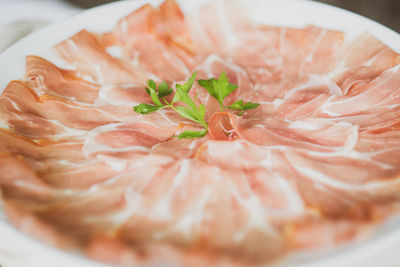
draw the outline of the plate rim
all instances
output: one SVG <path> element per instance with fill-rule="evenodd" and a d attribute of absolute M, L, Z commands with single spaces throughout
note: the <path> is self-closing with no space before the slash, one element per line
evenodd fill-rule
<path fill-rule="evenodd" d="M 83 29 L 85 25 L 77 25 L 77 23 L 95 15 L 99 13 L 104 13 L 110 10 L 121 10 L 125 9 L 125 15 L 133 11 L 145 3 L 159 4 L 163 0 L 137 0 L 133 1 L 119 1 L 103 5 L 83 11 L 66 19 L 47 26 L 23 38 L 5 50 L 0 55 L 0 73 L 4 73 L 5 68 L 10 58 L 23 51 L 27 51 L 23 47 L 31 42 L 38 44 L 38 39 L 69 25 L 74 24 L 75 26 L 71 28 L 66 32 L 59 35 L 63 35 L 63 40 L 72 35 L 67 33 L 77 32 L 78 28 Z M 308 7 L 312 6 L 315 9 L 329 10 L 337 15 L 340 14 L 345 17 L 352 18 L 351 20 L 360 22 L 366 30 L 379 39 L 395 51 L 400 52 L 400 34 L 377 22 L 350 11 L 346 10 L 323 3 L 307 0 L 251 0 L 252 4 L 256 5 L 263 2 L 274 5 L 280 5 L 287 4 Z M 337 266 L 343 263 L 344 258 L 347 265 L 355 262 L 361 259 L 363 255 L 369 255 L 376 254 L 393 244 L 400 241 L 400 226 L 397 227 L 388 233 L 383 234 L 375 240 L 371 240 L 367 243 L 360 244 L 348 251 L 341 252 L 340 254 L 316 260 L 310 262 L 291 265 L 290 266 L 304 267 L 330 266 Z M 75 254 L 49 246 L 20 231 L 8 222 L 0 219 L 0 232 L 5 231 L 12 234 L 16 238 L 25 245 L 31 247 L 33 250 L 51 253 L 53 258 L 59 258 L 66 259 L 68 263 L 84 264 L 87 266 L 109 266 L 91 260 L 85 257 L 77 257 Z M 11 74 L 5 71 L 6 75 L 0 75 L 0 94 L 4 89 L 8 81 L 13 80 L 16 75 L 10 75 L 11 80 L 3 77 Z M 208 0 L 195 0 L 197 4 L 210 1 Z M 50 47 L 43 44 L 39 45 L 43 49 L 49 49 Z M 123 11 L 116 16 L 120 19 L 124 16 Z M 16 64 L 21 68 L 25 65 L 20 62 Z M 180 4 L 184 3 L 184 0 L 179 0 Z M 23 77 L 23 73 L 20 72 L 19 77 Z M 24 53 L 23 59 L 29 54 Z M 115 22 L 109 25 L 114 26 Z M 357 255 L 350 255 L 352 253 Z"/>

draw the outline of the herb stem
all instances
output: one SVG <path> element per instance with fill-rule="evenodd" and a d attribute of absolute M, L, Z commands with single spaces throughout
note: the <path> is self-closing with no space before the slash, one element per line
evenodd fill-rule
<path fill-rule="evenodd" d="M 171 104 L 164 98 L 166 97 L 162 97 L 162 98 L 169 108 L 170 106 L 171 108 Z"/>

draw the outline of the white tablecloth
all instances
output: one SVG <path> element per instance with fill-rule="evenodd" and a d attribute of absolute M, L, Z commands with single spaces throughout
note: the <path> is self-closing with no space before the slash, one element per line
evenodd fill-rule
<path fill-rule="evenodd" d="M 33 31 L 46 25 L 66 18 L 81 11 L 80 9 L 60 0 L 0 0 L 0 51 L 1 51 L 14 42 Z"/>
<path fill-rule="evenodd" d="M 8 46 L 25 35 L 50 23 L 58 21 L 77 13 L 81 10 L 60 0 L 0 0 L 0 52 Z M 52 255 L 48 255 L 42 251 L 40 246 L 35 248 L 34 247 L 16 242 L 10 234 L 0 227 L 0 267 L 56 267 L 75 267 L 61 262 L 57 262 L 56 256 Z M 398 245 L 377 255 L 365 255 L 365 259 L 354 265 L 342 265 L 336 267 L 400 267 L 400 239 Z"/>

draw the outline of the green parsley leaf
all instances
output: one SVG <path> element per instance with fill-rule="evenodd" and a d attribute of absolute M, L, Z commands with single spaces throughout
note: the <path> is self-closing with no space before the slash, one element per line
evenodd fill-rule
<path fill-rule="evenodd" d="M 206 80 L 200 80 L 199 79 L 198 84 L 207 90 L 210 94 L 212 96 L 217 99 L 220 105 L 222 111 L 224 110 L 223 103 L 224 99 L 230 94 L 235 91 L 238 87 L 237 85 L 231 84 L 229 82 L 225 72 L 224 73 L 223 71 L 218 80 L 217 80 L 213 78 Z"/>
<path fill-rule="evenodd" d="M 205 121 L 206 108 L 204 104 L 200 104 L 197 110 L 197 111 L 199 115 L 198 115 L 201 121 L 200 124 L 204 125 L 202 126 L 207 126 L 207 123 Z"/>
<path fill-rule="evenodd" d="M 238 88 L 238 86 L 233 84 L 230 84 L 226 76 L 225 71 L 224 73 L 223 71 L 218 80 L 214 80 L 213 83 L 215 90 L 216 91 L 218 95 L 218 99 L 220 102 L 224 100 L 224 98 L 230 94 Z"/>
<path fill-rule="evenodd" d="M 178 92 L 178 90 L 184 91 L 187 95 L 189 93 L 192 87 L 194 82 L 197 75 L 197 72 L 194 72 L 191 77 L 192 78 L 189 78 L 188 82 L 183 85 L 177 84 L 176 85 L 177 92 Z M 171 103 L 171 105 L 181 100 L 181 96 L 180 94 L 176 93 Z"/>
<path fill-rule="evenodd" d="M 158 97 L 161 98 L 171 94 L 173 91 L 165 81 L 164 81 L 159 85 L 158 90 Z"/>
<path fill-rule="evenodd" d="M 206 114 L 205 106 L 202 104 L 198 107 L 194 101 L 195 100 L 192 100 L 188 94 L 187 88 L 190 90 L 190 89 L 193 84 L 193 82 L 188 82 L 190 83 L 188 87 L 182 86 L 177 86 L 176 94 L 182 102 L 188 106 L 189 107 L 185 107 L 181 106 L 176 107 L 176 111 L 182 116 L 198 123 L 205 127 L 207 127 L 207 125 L 205 121 L 205 112 Z"/>
<path fill-rule="evenodd" d="M 227 107 L 228 109 L 242 111 L 237 115 L 242 116 L 244 112 L 245 111 L 256 108 L 261 104 L 257 103 L 250 102 L 244 103 L 244 101 L 242 100 L 238 100 L 240 101 L 237 101 L 231 105 Z"/>
<path fill-rule="evenodd" d="M 177 105 L 176 110 L 181 116 L 198 123 L 200 123 L 197 117 L 197 115 L 192 109 L 182 106 L 178 106 Z"/>
<path fill-rule="evenodd" d="M 243 110 L 247 111 L 245 110 L 255 109 L 259 106 L 261 105 L 258 103 L 248 102 L 243 105 Z"/>
<path fill-rule="evenodd" d="M 148 114 L 156 111 L 160 109 L 160 107 L 144 103 L 133 107 L 134 111 L 141 114 Z"/>
<path fill-rule="evenodd" d="M 177 89 L 176 93 L 179 97 L 180 101 L 181 101 L 191 108 L 192 109 L 196 109 L 196 107 L 195 103 L 190 97 L 186 91 L 185 91 L 183 87 L 177 87 Z"/>
<path fill-rule="evenodd" d="M 186 92 L 189 93 L 194 83 L 196 76 L 197 76 L 197 72 L 194 72 L 191 77 L 192 78 L 189 78 L 188 82 L 184 84 L 184 86 L 183 87 Z"/>
<path fill-rule="evenodd" d="M 227 108 L 231 109 L 232 110 L 236 110 L 243 111 L 243 100 L 240 100 L 236 102 L 231 105 L 230 104 Z"/>
<path fill-rule="evenodd" d="M 175 103 L 180 101 L 180 97 L 178 93 L 176 92 L 171 103 L 172 106 L 174 103 Z M 177 91 L 180 87 L 181 90 L 183 90 L 181 85 L 180 84 L 176 84 L 176 89 Z"/>
<path fill-rule="evenodd" d="M 179 113 L 181 116 L 198 123 L 205 127 L 206 128 L 208 127 L 207 123 L 205 121 L 205 109 L 204 105 L 200 105 L 198 108 L 196 107 L 193 109 L 187 107 L 181 106 L 177 106 L 175 109 L 175 111 Z"/>
<path fill-rule="evenodd" d="M 244 111 L 257 108 L 260 104 L 258 103 L 249 102 L 245 103 L 244 102 L 243 100 L 238 100 L 240 101 L 237 101 L 231 105 L 226 108 L 228 108 L 233 110 L 237 110 Z"/>
<path fill-rule="evenodd" d="M 202 131 L 185 131 L 181 133 L 178 137 L 178 139 L 190 139 L 203 137 L 207 134 L 208 130 L 206 129 Z"/>
<path fill-rule="evenodd" d="M 155 104 L 160 107 L 164 106 L 161 102 L 157 93 L 153 88 L 149 87 L 148 89 L 150 96 L 154 103 Z"/>
<path fill-rule="evenodd" d="M 154 81 L 150 79 L 149 81 L 148 79 L 147 85 L 148 83 L 148 87 L 154 90 L 156 90 L 157 86 L 155 82 Z"/>
<path fill-rule="evenodd" d="M 216 81 L 214 78 L 211 78 L 207 80 L 198 80 L 198 84 L 202 87 L 206 89 L 210 95 L 218 99 L 218 96 L 216 92 L 214 87 L 213 82 Z"/>

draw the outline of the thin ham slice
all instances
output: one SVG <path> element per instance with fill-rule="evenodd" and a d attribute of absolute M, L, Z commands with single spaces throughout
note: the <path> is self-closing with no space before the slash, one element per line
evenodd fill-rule
<path fill-rule="evenodd" d="M 87 104 L 110 105 L 123 105 L 137 103 L 141 103 L 149 101 L 149 97 L 142 87 L 132 86 L 127 86 L 123 87 L 115 85 L 104 85 L 100 86 L 89 82 L 79 77 L 79 73 L 74 71 L 61 69 L 44 59 L 36 56 L 28 56 L 26 59 L 26 71 L 27 83 L 38 95 L 47 94 L 73 101 Z"/>
<path fill-rule="evenodd" d="M 32 88 L 38 92 L 38 94 L 44 93 L 53 94 L 53 95 L 63 97 L 70 100 L 88 103 L 92 103 L 97 99 L 98 95 L 99 87 L 96 85 L 79 78 L 71 71 L 63 70 L 44 59 L 36 56 L 28 56 L 26 59 L 26 78 L 32 82 Z"/>
<path fill-rule="evenodd" d="M 82 146 L 79 142 L 71 141 L 61 141 L 57 142 L 53 141 L 39 140 L 34 141 L 22 136 L 16 134 L 8 130 L 0 129 L 0 151 L 7 153 L 13 153 L 24 156 L 31 157 L 38 160 L 49 159 L 51 158 L 60 160 L 67 159 L 73 162 L 77 162 L 81 161 L 85 159 L 84 155 L 82 151 Z"/>
<path fill-rule="evenodd" d="M 330 99 L 330 100 L 325 106 L 325 112 L 334 114 L 338 114 L 336 116 L 357 114 L 369 111 L 377 112 L 380 109 L 389 109 L 394 107 L 399 104 L 399 95 L 400 91 L 398 87 L 398 83 L 400 78 L 400 71 L 398 67 L 386 71 L 369 83 L 363 86 L 362 90 L 360 89 L 358 94 L 354 94 L 350 96 L 335 97 Z"/>
<path fill-rule="evenodd" d="M 117 26 L 112 33 L 104 35 L 103 39 L 107 40 L 109 48 L 118 44 L 128 59 L 130 65 L 143 69 L 163 80 L 174 81 L 183 79 L 190 74 L 190 70 L 196 65 L 197 59 L 195 59 L 184 16 L 175 1 L 171 0 L 163 3 L 159 9 L 146 5 L 119 21 Z"/>
<path fill-rule="evenodd" d="M 142 70 L 127 64 L 113 57 L 106 52 L 106 47 L 100 43 L 98 39 L 92 34 L 85 30 L 82 30 L 71 38 L 59 44 L 55 48 L 56 50 L 63 59 L 77 67 L 82 74 L 90 75 L 91 78 L 98 84 L 110 83 L 119 84 L 144 84 L 149 75 Z"/>
<path fill-rule="evenodd" d="M 51 197 L 52 193 L 52 188 L 48 186 L 44 183 L 37 177 L 32 169 L 24 160 L 21 156 L 17 156 L 9 155 L 5 154 L 0 156 L 1 175 L 0 178 L 2 188 L 10 188 L 14 187 L 19 188 L 16 190 L 20 190 L 20 188 L 24 188 L 25 194 L 29 196 L 30 195 L 36 196 L 39 198 L 47 198 Z M 2 194 L 7 194 L 7 189 L 4 193 Z"/>
<path fill-rule="evenodd" d="M 244 67 L 249 73 L 249 75 L 254 83 L 262 85 L 281 80 L 283 77 L 288 78 L 301 76 L 305 74 L 326 74 L 334 69 L 339 49 L 343 42 L 344 37 L 343 33 L 319 28 L 314 26 L 307 27 L 303 29 L 296 29 L 292 28 L 263 26 L 264 27 L 248 27 L 238 31 L 238 38 L 239 42 L 232 53 L 234 62 Z M 248 47 L 249 43 L 255 44 Z"/>
<path fill-rule="evenodd" d="M 229 112 L 217 112 L 212 115 L 209 120 L 209 133 L 211 138 L 215 140 L 234 140 L 237 135 L 236 131 L 239 123 L 239 119 L 236 115 Z"/>
<path fill-rule="evenodd" d="M 10 202 L 6 203 L 4 208 L 7 215 L 10 221 L 22 232 L 30 235 L 46 244 L 73 251 L 78 244 L 71 238 L 62 234 L 53 228 L 52 226 L 45 223 L 39 218 L 30 212 L 22 205 L 18 203 L 14 203 Z"/>
<path fill-rule="evenodd" d="M 398 54 L 389 48 L 373 36 L 367 33 L 359 36 L 342 48 L 336 68 L 331 75 L 337 83 L 343 90 L 345 94 L 354 94 L 358 86 L 363 85 L 374 79 L 384 71 L 400 63 Z"/>
<path fill-rule="evenodd" d="M 6 119 L 11 120 L 15 116 L 18 121 L 20 114 L 25 117 L 26 130 L 30 130 L 31 126 L 30 122 L 37 122 L 38 127 L 42 127 L 43 133 L 47 131 L 45 124 L 49 125 L 48 131 L 53 131 L 59 129 L 70 128 L 80 130 L 87 130 L 97 126 L 109 123 L 113 121 L 110 117 L 103 115 L 100 110 L 57 97 L 44 94 L 40 96 L 36 95 L 33 90 L 23 83 L 18 81 L 15 81 L 10 83 L 4 91 L 1 97 L 2 107 Z M 25 127 L 17 130 L 24 133 Z M 60 122 L 58 124 L 51 122 Z M 37 131 L 40 132 L 39 128 Z"/>
<path fill-rule="evenodd" d="M 340 219 L 342 220 L 320 221 L 313 220 L 296 224 L 292 231 L 296 233 L 291 237 L 291 246 L 296 249 L 300 250 L 315 249 L 319 247 L 324 247 L 331 248 L 338 244 L 342 244 L 354 239 L 361 238 L 363 234 L 367 234 L 369 229 L 366 227 L 364 222 L 360 220 L 350 220 Z M 322 232 L 326 234 L 323 235 L 319 234 Z"/>

